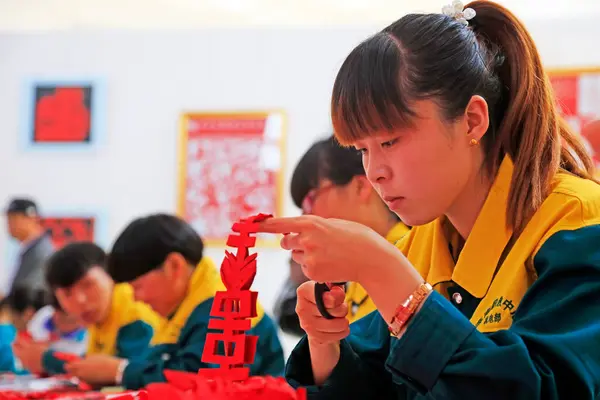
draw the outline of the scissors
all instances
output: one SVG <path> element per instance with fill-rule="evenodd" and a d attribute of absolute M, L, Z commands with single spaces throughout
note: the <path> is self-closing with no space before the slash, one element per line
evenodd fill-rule
<path fill-rule="evenodd" d="M 316 283 L 314 289 L 315 298 L 317 307 L 320 313 L 324 318 L 329 319 L 334 319 L 335 317 L 328 312 L 326 308 L 324 303 L 323 296 L 326 292 L 330 291 L 334 286 L 340 286 L 343 288 L 347 282 L 335 282 L 333 283 Z"/>

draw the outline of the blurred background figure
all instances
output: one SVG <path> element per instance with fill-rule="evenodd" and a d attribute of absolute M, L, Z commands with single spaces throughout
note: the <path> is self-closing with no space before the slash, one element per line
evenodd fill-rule
<path fill-rule="evenodd" d="M 33 341 L 41 343 L 48 343 L 48 349 L 59 352 L 63 352 L 78 355 L 83 355 L 87 349 L 88 341 L 88 337 L 86 329 L 81 325 L 75 316 L 69 314 L 61 308 L 55 296 L 49 295 L 52 302 L 40 309 L 29 321 L 27 329 Z"/>
<path fill-rule="evenodd" d="M 327 218 L 342 219 L 360 223 L 371 228 L 389 241 L 394 243 L 410 230 L 387 206 L 381 199 L 366 178 L 362 162 L 362 156 L 357 150 L 340 146 L 332 136 L 314 143 L 300 160 L 294 171 L 291 182 L 291 196 L 296 206 L 301 209 L 303 214 L 312 214 Z M 296 322 L 296 317 L 291 316 L 291 305 L 295 303 L 295 290 L 303 281 L 301 268 L 292 261 L 290 275 L 281 292 L 276 308 L 276 313 L 282 329 L 301 334 L 302 330 Z M 375 305 L 366 292 L 359 284 L 350 281 L 346 288 L 346 301 L 348 305 L 349 319 L 353 322 L 375 310 Z"/>
<path fill-rule="evenodd" d="M 24 370 L 21 361 L 13 350 L 14 343 L 19 338 L 23 338 L 27 343 L 31 343 L 31 336 L 28 330 L 29 323 L 39 311 L 49 304 L 49 297 L 47 292 L 42 289 L 32 289 L 26 286 L 15 286 L 11 292 L 2 300 L 0 315 L 0 371 L 22 374 L 28 372 Z"/>
<path fill-rule="evenodd" d="M 282 331 L 288 334 L 293 335 L 298 337 L 304 335 L 304 330 L 300 327 L 298 316 L 295 311 L 297 298 L 296 291 L 300 285 L 308 280 L 304 274 L 300 265 L 291 258 L 289 260 L 289 267 L 290 273 L 279 293 L 274 306 L 274 315 L 279 326 Z"/>
<path fill-rule="evenodd" d="M 20 248 L 17 263 L 6 271 L 9 275 L 7 293 L 11 292 L 14 287 L 19 286 L 31 288 L 45 288 L 44 263 L 53 252 L 54 248 L 50 236 L 44 229 L 40 223 L 40 216 L 38 207 L 33 200 L 25 198 L 16 198 L 10 201 L 5 211 L 9 235 L 20 243 Z"/>

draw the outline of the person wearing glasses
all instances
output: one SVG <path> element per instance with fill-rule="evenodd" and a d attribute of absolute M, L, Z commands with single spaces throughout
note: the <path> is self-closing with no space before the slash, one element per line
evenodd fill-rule
<path fill-rule="evenodd" d="M 366 177 L 361 154 L 355 149 L 339 145 L 334 136 L 314 143 L 297 165 L 291 181 L 291 193 L 294 203 L 306 214 L 316 215 L 325 218 L 335 218 L 359 223 L 372 229 L 393 244 L 409 232 L 409 227 L 400 220 L 388 207 L 378 195 Z M 362 286 L 355 282 L 349 282 L 346 286 L 346 303 L 348 307 L 348 318 L 351 323 L 369 314 L 377 308 Z"/>

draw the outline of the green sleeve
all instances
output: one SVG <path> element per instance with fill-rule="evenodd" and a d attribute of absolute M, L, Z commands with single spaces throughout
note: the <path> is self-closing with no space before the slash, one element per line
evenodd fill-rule
<path fill-rule="evenodd" d="M 309 399 L 403 399 L 397 394 L 403 390 L 393 385 L 391 375 L 385 368 L 384 364 L 389 352 L 389 331 L 377 312 L 373 312 L 350 325 L 351 335 L 340 343 L 340 359 L 329 378 L 322 386 L 318 387 L 314 385 L 308 342 L 305 335 L 293 351 L 286 365 L 285 376 L 292 387 L 306 387 Z"/>
<path fill-rule="evenodd" d="M 42 365 L 45 372 L 49 375 L 54 375 L 67 373 L 64 368 L 65 362 L 58 359 L 54 356 L 54 351 L 48 350 L 42 355 Z"/>
<path fill-rule="evenodd" d="M 285 364 L 283 350 L 280 342 L 275 324 L 271 318 L 266 313 L 260 320 L 249 332 L 249 334 L 258 336 L 258 340 L 255 357 L 254 361 L 250 368 L 251 375 L 258 376 L 283 376 Z"/>
<path fill-rule="evenodd" d="M 511 328 L 487 334 L 481 333 L 449 302 L 436 292 L 431 295 L 410 324 L 402 338 L 390 340 L 389 355 L 380 354 L 371 366 L 366 358 L 372 350 L 381 348 L 378 341 L 372 349 L 353 345 L 353 338 L 343 345 L 342 356 L 328 382 L 322 388 L 314 388 L 310 399 L 341 398 L 342 393 L 347 400 L 364 398 L 365 394 L 378 389 L 379 381 L 369 379 L 380 370 L 384 362 L 396 389 L 396 398 L 419 399 L 429 398 L 486 399 L 592 399 L 597 395 L 600 382 L 600 325 L 597 321 L 600 309 L 600 226 L 591 226 L 572 231 L 561 231 L 549 238 L 534 258 L 538 278 L 526 293 L 514 315 Z M 295 372 L 299 367 L 299 361 L 305 361 L 304 367 L 310 370 L 306 345 L 300 357 L 291 360 L 288 370 L 296 363 Z M 385 323 L 378 314 L 369 333 L 383 332 Z"/>
<path fill-rule="evenodd" d="M 152 348 L 144 359 L 131 360 L 124 371 L 122 385 L 128 389 L 139 389 L 150 383 L 161 382 L 165 381 L 163 370 L 175 370 L 191 372 L 196 372 L 202 367 L 209 366 L 201 361 L 202 354 L 208 328 L 209 315 L 212 304 L 211 298 L 196 307 L 186 322 L 176 344 L 159 345 Z"/>
<path fill-rule="evenodd" d="M 130 360 L 134 358 L 143 358 L 148 351 L 153 335 L 153 328 L 145 322 L 140 320 L 137 320 L 120 328 L 117 335 L 116 346 L 117 352 L 116 356 L 122 358 Z"/>

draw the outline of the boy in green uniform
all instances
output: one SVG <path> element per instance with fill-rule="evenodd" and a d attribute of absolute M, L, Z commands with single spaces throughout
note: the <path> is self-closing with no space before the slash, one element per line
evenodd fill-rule
<path fill-rule="evenodd" d="M 148 304 L 167 320 L 153 340 L 154 345 L 145 357 L 134 360 L 120 360 L 119 366 L 114 371 L 116 375 L 115 384 L 131 389 L 141 388 L 150 383 L 165 381 L 163 370 L 176 370 L 194 372 L 203 367 L 208 367 L 201 359 L 208 327 L 209 315 L 216 291 L 224 290 L 218 270 L 210 259 L 203 254 L 203 241 L 189 224 L 173 215 L 156 214 L 134 220 L 120 235 L 113 246 L 109 262 L 109 272 L 117 282 L 131 282 L 136 298 Z M 258 304 L 258 316 L 252 320 L 252 328 L 249 333 L 259 336 L 255 361 L 251 368 L 251 375 L 282 375 L 284 368 L 283 352 L 277 334 L 276 325 Z M 92 374 L 86 379 L 94 379 Z"/>
<path fill-rule="evenodd" d="M 96 367 L 97 359 L 104 360 L 113 356 L 125 359 L 130 359 L 143 355 L 149 346 L 155 331 L 164 321 L 148 305 L 135 301 L 132 288 L 127 284 L 116 284 L 107 273 L 106 268 L 107 256 L 103 249 L 91 242 L 75 242 L 67 245 L 52 255 L 47 263 L 46 278 L 48 285 L 54 293 L 61 307 L 65 312 L 74 317 L 88 330 L 88 347 L 84 361 L 75 361 L 66 365 L 64 359 L 51 350 L 47 350 L 37 356 L 35 364 L 41 363 L 42 371 L 51 374 L 71 373 L 75 375 L 84 374 L 87 369 L 101 379 L 105 369 Z"/>

